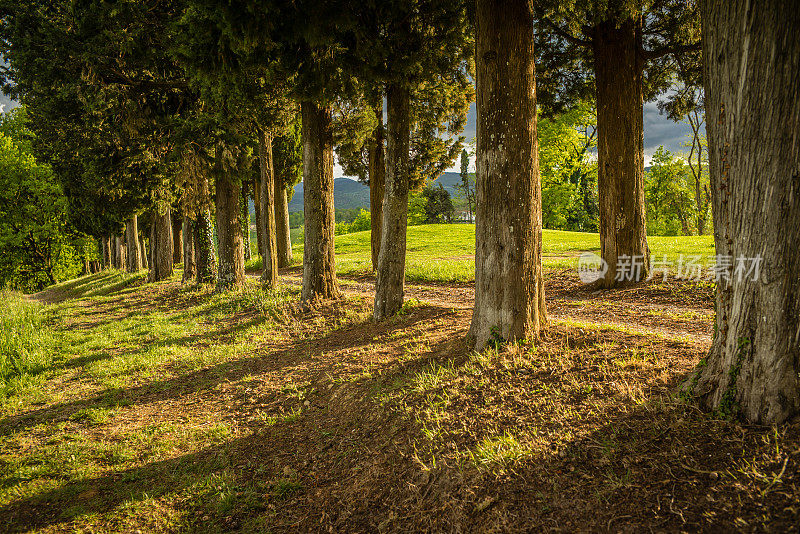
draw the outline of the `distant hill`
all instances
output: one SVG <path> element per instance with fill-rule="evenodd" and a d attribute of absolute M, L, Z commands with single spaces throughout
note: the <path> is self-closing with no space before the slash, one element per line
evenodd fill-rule
<path fill-rule="evenodd" d="M 334 181 L 334 204 L 336 209 L 346 209 L 363 208 L 369 211 L 369 187 L 358 181 L 347 178 L 336 178 Z M 436 187 L 440 182 L 450 194 L 452 198 L 456 195 L 455 185 L 461 181 L 459 173 L 445 172 L 432 183 Z M 303 211 L 303 183 L 301 182 L 294 187 L 294 195 L 289 205 L 289 211 L 294 212 Z"/>

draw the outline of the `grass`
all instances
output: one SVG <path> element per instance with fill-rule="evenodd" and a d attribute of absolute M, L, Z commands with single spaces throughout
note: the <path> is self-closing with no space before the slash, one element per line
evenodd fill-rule
<path fill-rule="evenodd" d="M 0 398 L 20 390 L 32 381 L 36 375 L 48 367 L 52 361 L 55 341 L 53 334 L 46 324 L 45 312 L 41 304 L 27 301 L 19 293 L 4 292 L 0 294 Z"/>
<path fill-rule="evenodd" d="M 410 226 L 407 232 L 407 247 L 406 274 L 407 280 L 418 282 L 468 282 L 474 280 L 475 226 L 468 224 Z M 550 270 L 576 269 L 578 257 L 582 252 L 600 252 L 599 234 L 544 229 L 543 234 L 543 266 Z M 700 255 L 704 262 L 714 255 L 714 241 L 712 235 L 700 236 L 650 236 L 648 241 L 653 259 L 660 261 L 666 256 L 667 261 L 677 262 L 680 255 L 686 257 Z M 358 275 L 371 273 L 370 232 L 366 231 L 336 236 L 336 266 L 339 274 Z M 301 258 L 303 244 L 293 246 L 295 258 Z M 260 268 L 260 262 L 257 258 L 249 265 L 255 269 Z"/>

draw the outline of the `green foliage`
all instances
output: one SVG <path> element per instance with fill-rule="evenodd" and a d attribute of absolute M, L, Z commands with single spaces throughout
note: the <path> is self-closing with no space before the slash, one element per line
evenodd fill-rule
<path fill-rule="evenodd" d="M 12 392 L 18 391 L 32 376 L 46 368 L 52 360 L 54 341 L 54 337 L 44 323 L 43 310 L 41 305 L 23 300 L 21 294 L 3 291 L 0 294 L 0 396 L 4 396 Z"/>
<path fill-rule="evenodd" d="M 428 186 L 421 193 L 426 200 L 425 207 L 425 222 L 430 224 L 437 223 L 448 223 L 452 222 L 455 210 L 449 194 L 440 183 L 437 187 Z"/>
<path fill-rule="evenodd" d="M 361 209 L 357 216 L 349 223 L 347 222 L 343 222 L 337 223 L 335 229 L 336 235 L 340 235 L 345 234 L 370 230 L 371 224 L 370 212 L 363 209 Z M 337 210 L 337 216 L 339 211 Z"/>
<path fill-rule="evenodd" d="M 94 243 L 73 232 L 67 221 L 67 200 L 50 167 L 37 161 L 31 153 L 31 141 L 34 136 L 27 128 L 24 109 L 20 108 L 4 116 L 0 124 L 0 287 L 11 287 L 29 292 L 38 290 L 61 279 L 76 276 L 80 271 L 80 255 L 87 257 L 94 254 Z"/>
<path fill-rule="evenodd" d="M 421 193 L 409 194 L 408 207 L 407 224 L 410 226 L 414 226 L 424 224 L 427 218 L 426 208 L 428 199 Z"/>
<path fill-rule="evenodd" d="M 647 232 L 651 235 L 691 235 L 695 229 L 696 207 L 693 201 L 693 182 L 688 167 L 683 159 L 676 156 L 662 146 L 658 148 L 652 159 L 652 165 L 645 175 L 645 197 L 647 212 Z"/>
<path fill-rule="evenodd" d="M 597 231 L 599 211 L 597 196 L 597 163 L 590 153 L 596 145 L 595 134 L 595 120 L 594 110 L 587 104 L 582 102 L 567 111 L 551 118 L 540 118 L 537 125 L 539 145 L 539 166 L 542 185 L 542 213 L 544 228 L 584 231 Z"/>

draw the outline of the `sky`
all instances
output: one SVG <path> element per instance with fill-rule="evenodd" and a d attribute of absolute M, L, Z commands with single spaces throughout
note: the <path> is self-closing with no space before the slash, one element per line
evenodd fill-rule
<path fill-rule="evenodd" d="M 682 152 L 686 150 L 680 145 L 686 141 L 691 128 L 685 123 L 676 123 L 659 113 L 656 102 L 651 102 L 644 105 L 643 125 L 644 129 L 644 154 L 645 166 L 649 165 L 652 156 L 658 147 L 663 145 L 672 152 Z M 465 129 L 463 134 L 469 141 L 475 137 L 476 125 L 476 117 L 475 104 L 473 103 L 470 108 Z M 339 177 L 344 176 L 341 167 L 336 163 L 333 176 Z M 460 172 L 460 161 L 457 160 L 453 167 L 446 170 L 450 172 Z M 474 172 L 474 158 L 470 164 L 470 170 Z"/>

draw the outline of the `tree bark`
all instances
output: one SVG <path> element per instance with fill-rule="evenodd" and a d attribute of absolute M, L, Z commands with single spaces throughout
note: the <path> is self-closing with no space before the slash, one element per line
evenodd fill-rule
<path fill-rule="evenodd" d="M 301 298 L 304 302 L 319 299 L 338 298 L 340 294 L 335 271 L 334 242 L 335 225 L 334 208 L 333 150 L 331 109 L 327 107 L 321 107 L 311 101 L 301 101 L 301 110 L 303 155 L 304 207 L 304 241 L 303 282 Z"/>
<path fill-rule="evenodd" d="M 278 263 L 279 268 L 289 267 L 293 260 L 289 218 L 287 190 L 282 180 L 276 177 L 275 182 L 275 207 L 276 229 L 276 239 Z"/>
<path fill-rule="evenodd" d="M 115 235 L 115 267 L 118 269 L 125 269 L 126 265 L 126 259 L 124 237 L 123 235 Z"/>
<path fill-rule="evenodd" d="M 254 203 L 255 219 L 257 243 L 257 249 L 259 257 L 263 260 L 264 250 L 263 246 L 264 240 L 263 232 L 264 224 L 262 212 L 262 198 L 261 181 L 260 178 L 253 181 L 254 197 Z"/>
<path fill-rule="evenodd" d="M 199 211 L 196 218 L 193 222 L 193 235 L 195 262 L 195 274 L 197 283 L 201 284 L 206 283 L 215 284 L 217 279 L 216 262 L 213 237 L 213 227 L 209 210 Z"/>
<path fill-rule="evenodd" d="M 259 136 L 260 182 L 262 195 L 260 200 L 262 218 L 264 225 L 262 229 L 264 253 L 262 257 L 262 268 L 261 283 L 267 288 L 273 288 L 277 285 L 278 273 L 278 265 L 276 231 L 275 204 L 274 200 L 275 190 L 275 183 L 272 150 L 272 135 L 262 131 Z"/>
<path fill-rule="evenodd" d="M 615 287 L 618 268 L 624 268 L 627 281 L 637 281 L 645 279 L 649 270 L 649 248 L 647 244 L 644 195 L 643 136 L 643 91 L 642 84 L 643 62 L 641 50 L 641 19 L 623 21 L 620 25 L 617 21 L 606 21 L 598 24 L 593 37 L 597 110 L 598 150 L 598 183 L 600 219 L 601 256 L 607 263 L 608 269 L 600 283 L 606 287 Z M 627 269 L 635 261 L 639 269 Z"/>
<path fill-rule="evenodd" d="M 379 122 L 374 131 L 369 143 L 368 162 L 370 197 L 371 241 L 371 253 L 373 272 L 377 269 L 382 236 L 383 212 L 383 205 L 385 190 L 385 166 L 383 120 L 383 99 L 382 94 L 375 106 L 374 110 Z"/>
<path fill-rule="evenodd" d="M 716 296 L 716 332 L 707 359 L 688 385 L 704 407 L 740 416 L 751 422 L 764 424 L 784 422 L 800 412 L 800 243 L 800 83 L 800 11 L 787 2 L 765 0 L 754 7 L 740 1 L 707 0 L 702 6 L 702 33 L 709 156 L 716 255 L 734 260 L 732 278 L 718 280 Z M 760 258 L 759 277 L 736 275 L 737 258 Z"/>
<path fill-rule="evenodd" d="M 183 268 L 182 283 L 187 283 L 194 279 L 195 275 L 195 253 L 193 223 L 191 219 L 185 214 L 182 218 L 182 232 L 184 237 L 183 242 Z"/>
<path fill-rule="evenodd" d="M 376 279 L 373 318 L 379 320 L 398 312 L 403 305 L 405 269 L 406 240 L 410 163 L 410 90 L 401 84 L 389 84 L 387 88 L 387 125 L 388 133 L 387 156 L 387 169 L 383 202 L 383 218 Z"/>
<path fill-rule="evenodd" d="M 218 250 L 218 267 L 216 291 L 226 291 L 242 286 L 245 278 L 242 233 L 239 218 L 240 183 L 225 171 L 217 174 L 215 193 Z"/>
<path fill-rule="evenodd" d="M 168 207 L 162 214 L 157 211 L 153 213 L 150 238 L 150 266 L 149 281 L 152 282 L 160 281 L 169 279 L 173 273 L 173 245 L 171 211 Z"/>
<path fill-rule="evenodd" d="M 475 304 L 469 334 L 470 344 L 480 351 L 490 342 L 504 340 L 510 341 L 537 336 L 546 319 L 541 260 L 542 232 L 541 191 L 538 162 L 535 79 L 533 40 L 533 17 L 526 1 L 477 0 L 476 68 L 477 79 L 476 240 Z"/>
<path fill-rule="evenodd" d="M 183 263 L 183 243 L 182 224 L 182 220 L 176 217 L 174 217 L 172 221 L 173 252 L 173 263 L 178 264 Z"/>
<path fill-rule="evenodd" d="M 102 254 L 103 268 L 108 269 L 112 267 L 112 259 L 111 242 L 111 238 L 105 235 L 102 239 Z"/>
<path fill-rule="evenodd" d="M 126 225 L 127 266 L 127 271 L 130 273 L 134 273 L 140 271 L 142 267 L 141 249 L 139 244 L 138 219 L 137 215 L 133 215 L 131 219 Z"/>
<path fill-rule="evenodd" d="M 248 182 L 243 181 L 241 185 L 240 208 L 240 223 L 242 230 L 243 240 L 244 258 L 245 262 L 249 261 L 252 256 L 250 233 L 249 191 Z"/>
<path fill-rule="evenodd" d="M 143 232 L 139 235 L 140 255 L 142 262 L 142 269 L 149 269 L 149 264 L 147 251 L 147 247 L 145 241 L 145 233 Z"/>

